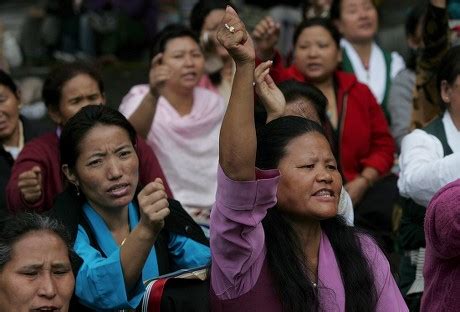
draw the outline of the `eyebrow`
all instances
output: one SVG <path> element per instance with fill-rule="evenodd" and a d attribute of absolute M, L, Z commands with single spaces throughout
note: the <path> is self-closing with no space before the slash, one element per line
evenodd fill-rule
<path fill-rule="evenodd" d="M 108 154 L 105 152 L 96 152 L 92 154 L 87 158 L 99 157 L 103 157 Z M 115 147 L 114 153 L 117 153 L 122 150 L 126 148 L 129 148 L 130 146 L 129 144 L 125 144 L 116 148 Z"/>

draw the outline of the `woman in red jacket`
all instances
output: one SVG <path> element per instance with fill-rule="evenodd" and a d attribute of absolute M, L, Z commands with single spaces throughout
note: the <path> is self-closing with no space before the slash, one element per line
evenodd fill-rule
<path fill-rule="evenodd" d="M 275 57 L 270 73 L 275 82 L 294 79 L 311 83 L 320 89 L 328 99 L 328 114 L 334 129 L 340 167 L 345 181 L 344 185 L 351 197 L 356 209 L 358 223 L 379 232 L 391 232 L 391 217 L 393 201 L 397 195 L 396 181 L 394 177 L 387 179 L 380 179 L 388 174 L 393 164 L 395 148 L 394 141 L 390 133 L 383 112 L 368 87 L 358 81 L 354 75 L 339 71 L 338 67 L 342 57 L 339 44 L 340 36 L 338 32 L 329 20 L 320 18 L 315 18 L 301 22 L 294 35 L 294 43 L 293 64 L 287 68 L 283 67 L 279 55 Z"/>

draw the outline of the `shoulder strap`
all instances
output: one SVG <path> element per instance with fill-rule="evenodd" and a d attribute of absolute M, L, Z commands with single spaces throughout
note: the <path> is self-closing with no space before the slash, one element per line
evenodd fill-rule
<path fill-rule="evenodd" d="M 444 156 L 447 156 L 453 153 L 453 152 L 449 145 L 448 144 L 446 135 L 444 125 L 442 121 L 442 117 L 439 116 L 436 118 L 426 126 L 423 130 L 430 134 L 431 134 L 437 137 L 440 141 L 442 145 L 444 153 Z"/>

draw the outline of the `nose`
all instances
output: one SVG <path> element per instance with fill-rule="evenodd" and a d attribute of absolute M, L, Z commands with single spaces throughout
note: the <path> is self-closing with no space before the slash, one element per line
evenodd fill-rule
<path fill-rule="evenodd" d="M 315 47 L 310 47 L 307 52 L 307 55 L 309 58 L 313 58 L 318 56 L 318 49 Z"/>
<path fill-rule="evenodd" d="M 109 180 L 117 180 L 122 177 L 122 171 L 118 160 L 117 160 L 113 157 L 108 161 L 107 170 L 107 175 Z"/>
<path fill-rule="evenodd" d="M 330 184 L 333 182 L 333 178 L 330 172 L 325 168 L 320 168 L 316 176 L 317 181 L 323 183 Z"/>
<path fill-rule="evenodd" d="M 194 64 L 193 57 L 191 55 L 187 55 L 185 56 L 184 65 L 187 66 L 193 66 Z"/>
<path fill-rule="evenodd" d="M 38 294 L 39 296 L 44 297 L 48 299 L 51 299 L 55 297 L 57 288 L 51 272 L 47 271 L 43 275 L 42 279 L 40 280 Z"/>

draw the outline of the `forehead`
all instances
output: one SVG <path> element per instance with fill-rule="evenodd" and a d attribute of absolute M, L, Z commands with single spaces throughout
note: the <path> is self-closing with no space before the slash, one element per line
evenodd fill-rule
<path fill-rule="evenodd" d="M 87 132 L 81 140 L 79 144 L 79 150 L 81 155 L 86 154 L 90 154 L 94 152 L 103 150 L 112 149 L 117 147 L 122 144 L 132 143 L 131 142 L 128 132 L 123 128 L 119 126 L 113 125 L 96 124 Z"/>
<path fill-rule="evenodd" d="M 333 41 L 333 38 L 331 34 L 325 27 L 318 25 L 313 25 L 315 26 L 310 26 L 303 29 L 298 39 L 298 41 L 318 40 L 319 39 L 326 41 Z"/>
<path fill-rule="evenodd" d="M 69 80 L 63 85 L 62 92 L 62 96 L 68 96 L 69 94 L 73 94 L 77 93 L 90 91 L 101 92 L 98 85 L 97 81 L 88 74 L 80 73 L 75 76 Z"/>
<path fill-rule="evenodd" d="M 0 93 L 5 94 L 9 93 L 11 94 L 13 93 L 11 89 L 5 85 L 1 84 L 0 85 Z"/>
<path fill-rule="evenodd" d="M 317 132 L 312 132 L 303 134 L 291 140 L 286 147 L 286 151 L 285 158 L 289 158 L 293 160 L 299 160 L 311 158 L 328 159 L 334 159 L 329 142 L 326 139 L 323 135 Z"/>
<path fill-rule="evenodd" d="M 178 37 L 168 40 L 166 44 L 165 45 L 164 53 L 172 52 L 177 50 L 194 49 L 199 49 L 199 46 L 197 42 L 192 38 L 188 36 L 181 36 L 183 37 Z"/>
<path fill-rule="evenodd" d="M 24 235 L 17 241 L 13 245 L 11 259 L 12 264 L 23 265 L 32 262 L 42 261 L 47 259 L 54 260 L 65 260 L 69 261 L 67 247 L 63 240 L 56 234 L 49 231 L 40 230 L 42 231 L 32 231 Z"/>

